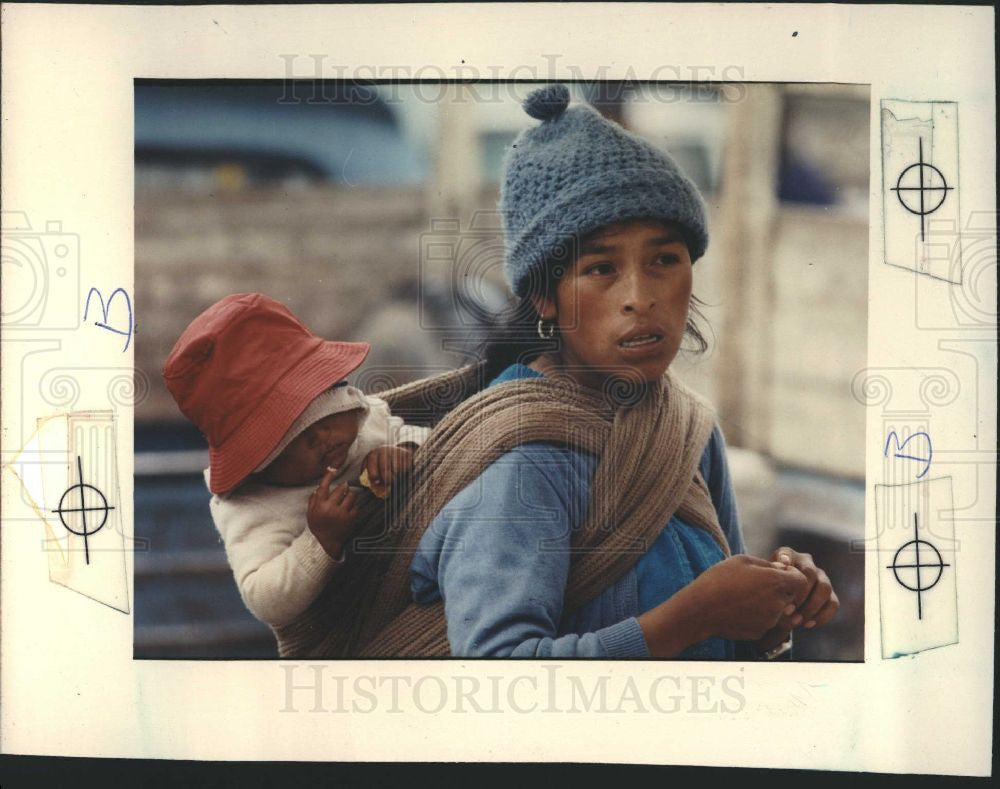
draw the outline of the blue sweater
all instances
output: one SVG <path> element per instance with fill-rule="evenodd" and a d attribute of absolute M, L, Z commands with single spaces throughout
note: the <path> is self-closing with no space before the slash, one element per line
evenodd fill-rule
<path fill-rule="evenodd" d="M 636 617 L 661 603 L 723 557 L 722 551 L 707 532 L 673 517 L 628 572 L 563 622 L 563 598 L 570 565 L 570 534 L 585 518 L 598 457 L 584 451 L 538 442 L 522 444 L 501 456 L 444 507 L 423 535 L 411 564 L 411 592 L 417 603 L 444 599 L 450 647 L 455 656 L 649 658 L 647 645 Z M 726 460 L 724 438 L 716 425 L 701 458 L 700 468 L 733 554 L 745 551 Z M 722 659 L 735 657 L 735 643 L 716 637 L 686 648 L 680 659 Z M 541 373 L 518 363 L 505 369 L 490 385 L 525 377 L 540 377 Z"/>

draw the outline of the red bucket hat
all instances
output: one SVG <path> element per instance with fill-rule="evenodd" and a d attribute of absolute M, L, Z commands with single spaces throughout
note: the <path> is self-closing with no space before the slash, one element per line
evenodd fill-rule
<path fill-rule="evenodd" d="M 184 331 L 167 358 L 163 371 L 164 381 L 182 413 L 191 420 L 208 439 L 210 456 L 209 489 L 216 494 L 228 492 L 245 479 L 269 454 L 313 399 L 361 365 L 370 350 L 370 344 L 326 341 L 311 332 L 286 306 L 257 292 L 227 296 L 204 311 Z"/>

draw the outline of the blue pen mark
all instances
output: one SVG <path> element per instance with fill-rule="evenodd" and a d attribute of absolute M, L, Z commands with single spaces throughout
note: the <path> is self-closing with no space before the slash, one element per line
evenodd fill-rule
<path fill-rule="evenodd" d="M 919 479 L 925 475 L 929 469 L 931 464 L 933 455 L 931 438 L 928 433 L 921 431 L 913 433 L 901 442 L 895 431 L 891 431 L 888 436 L 883 453 L 886 457 L 889 452 L 891 443 L 895 440 L 896 446 L 894 457 L 924 463 L 924 467 L 920 474 L 915 479 Z M 906 454 L 902 451 L 909 442 L 918 436 L 926 439 L 927 445 L 927 452 L 926 457 Z"/>
<path fill-rule="evenodd" d="M 126 338 L 122 352 L 126 351 L 130 343 L 134 330 L 133 310 L 130 297 L 123 288 L 116 288 L 110 295 L 106 303 L 101 293 L 97 288 L 91 287 L 86 300 L 83 319 L 86 321 L 92 296 L 96 294 L 100 303 L 102 316 L 100 321 L 95 321 L 94 325 L 117 334 Z M 111 325 L 109 321 L 109 310 L 114 299 L 119 293 L 124 299 L 128 315 L 127 329 L 123 329 Z"/>

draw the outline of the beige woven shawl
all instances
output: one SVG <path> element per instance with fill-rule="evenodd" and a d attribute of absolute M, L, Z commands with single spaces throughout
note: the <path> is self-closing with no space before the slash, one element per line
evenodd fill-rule
<path fill-rule="evenodd" d="M 362 508 L 363 525 L 345 565 L 305 613 L 291 624 L 274 629 L 281 657 L 330 657 L 445 656 L 450 654 L 443 603 L 418 604 L 411 602 L 409 565 L 423 532 L 444 506 L 502 454 L 525 442 L 542 441 L 585 450 L 601 457 L 591 487 L 590 506 L 584 523 L 572 534 L 570 571 L 564 599 L 564 617 L 571 614 L 623 575 L 648 548 L 673 514 L 710 532 L 727 556 L 730 550 L 697 467 L 715 420 L 712 408 L 668 371 L 657 384 L 634 386 L 619 379 L 600 392 L 554 376 L 510 381 L 483 390 L 483 363 L 379 393 L 396 413 L 408 421 L 437 425 L 415 456 L 412 474 L 394 485 L 393 495 L 385 502 L 372 498 Z"/>

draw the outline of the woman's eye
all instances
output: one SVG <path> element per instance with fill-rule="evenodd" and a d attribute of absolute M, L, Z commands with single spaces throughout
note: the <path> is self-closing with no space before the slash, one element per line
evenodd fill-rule
<path fill-rule="evenodd" d="M 610 273 L 613 271 L 613 264 L 605 262 L 603 263 L 598 263 L 590 266 L 585 269 L 585 274 L 589 275 L 594 274 L 602 275 Z"/>

